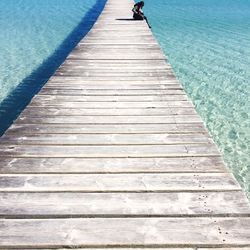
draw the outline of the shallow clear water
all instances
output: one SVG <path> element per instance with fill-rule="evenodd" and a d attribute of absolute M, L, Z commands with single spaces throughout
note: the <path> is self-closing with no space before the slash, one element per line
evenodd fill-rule
<path fill-rule="evenodd" d="M 250 197 L 250 92 L 250 0 L 146 0 L 144 11 L 148 17 L 153 28 L 153 32 L 161 45 L 181 83 L 192 100 L 223 155 L 226 162 Z"/>
<path fill-rule="evenodd" d="M 31 97 L 35 94 L 57 68 L 79 40 L 86 34 L 93 24 L 103 7 L 106 0 L 1 0 L 0 3 L 0 104 L 0 135 L 9 126 L 12 121 L 25 106 L 29 101 Z"/>

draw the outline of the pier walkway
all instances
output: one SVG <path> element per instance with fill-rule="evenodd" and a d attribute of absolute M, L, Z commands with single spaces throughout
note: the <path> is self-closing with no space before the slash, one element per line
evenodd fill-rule
<path fill-rule="evenodd" d="M 152 34 L 145 22 L 130 20 L 133 2 L 129 0 L 109 0 L 103 12 L 93 28 L 71 53 L 55 74 L 35 97 L 15 122 L 0 140 L 0 248 L 35 249 L 86 248 L 91 249 L 121 249 L 136 248 L 140 249 L 195 250 L 250 250 L 250 208 L 248 202 L 235 178 L 225 167 L 221 156 L 190 101 L 177 80 Z"/>

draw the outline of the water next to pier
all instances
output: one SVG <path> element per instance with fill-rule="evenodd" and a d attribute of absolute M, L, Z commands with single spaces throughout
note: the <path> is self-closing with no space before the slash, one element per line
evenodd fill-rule
<path fill-rule="evenodd" d="M 175 72 L 205 123 L 223 155 L 225 160 L 245 190 L 249 193 L 250 189 L 250 121 L 249 117 L 250 103 L 250 72 L 249 68 L 250 62 L 250 0 L 206 0 L 202 1 L 196 0 L 146 0 L 145 11 L 153 27 L 153 31 L 167 56 Z"/>
<path fill-rule="evenodd" d="M 106 0 L 52 0 L 0 0 L 0 46 L 1 48 L 0 57 L 0 136 L 12 122 L 24 107 L 25 107 L 32 97 L 55 71 L 78 42 L 89 30 L 102 10 Z"/>

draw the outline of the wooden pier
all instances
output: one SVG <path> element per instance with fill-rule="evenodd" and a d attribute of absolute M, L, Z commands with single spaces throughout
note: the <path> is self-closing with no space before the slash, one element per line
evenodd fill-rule
<path fill-rule="evenodd" d="M 150 30 L 144 21 L 131 21 L 133 1 L 128 0 L 109 0 L 103 12 L 93 28 L 71 53 L 55 74 L 32 101 L 0 140 L 0 249 L 60 249 L 64 248 L 113 249 L 132 249 L 201 250 L 250 250 L 250 206 L 239 185 L 231 173 L 226 169 L 220 154 L 189 99 L 178 82 Z"/>

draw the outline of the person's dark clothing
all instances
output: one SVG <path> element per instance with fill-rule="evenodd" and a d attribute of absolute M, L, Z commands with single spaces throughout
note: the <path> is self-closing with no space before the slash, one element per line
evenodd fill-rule
<path fill-rule="evenodd" d="M 135 4 L 133 10 L 132 8 L 133 14 L 133 19 L 136 20 L 145 20 L 147 23 L 149 28 L 151 28 L 151 27 L 148 22 L 147 18 L 143 13 L 142 9 L 144 5 L 144 2 L 143 1 Z"/>
<path fill-rule="evenodd" d="M 132 10 L 134 14 L 133 13 L 133 18 L 136 20 L 144 20 L 144 16 L 142 10 L 142 4 L 141 6 L 138 2 L 136 5 L 135 3 L 133 10 Z"/>

